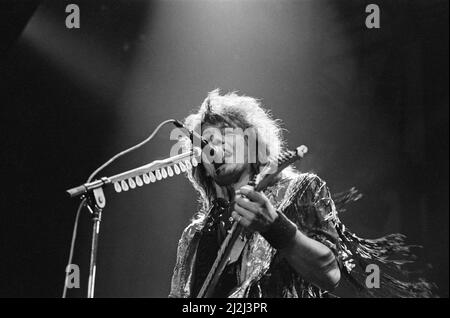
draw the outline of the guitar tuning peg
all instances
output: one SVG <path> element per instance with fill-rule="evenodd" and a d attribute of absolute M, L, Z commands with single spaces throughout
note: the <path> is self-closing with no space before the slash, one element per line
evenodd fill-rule
<path fill-rule="evenodd" d="M 132 179 L 134 178 L 129 178 L 128 180 L 129 186 L 131 189 L 135 189 L 136 188 L 136 184 L 134 180 Z"/>
<path fill-rule="evenodd" d="M 174 168 L 175 174 L 178 174 L 176 175 L 180 174 L 181 171 L 180 170 L 179 166 L 176 164 L 174 164 Z"/>
<path fill-rule="evenodd" d="M 119 183 L 117 182 L 114 183 L 114 188 L 117 193 L 119 193 L 123 190 L 122 189 Z"/>
<path fill-rule="evenodd" d="M 149 176 L 150 180 L 152 183 L 156 182 L 156 178 L 153 172 L 149 172 Z"/>
<path fill-rule="evenodd" d="M 296 149 L 296 151 L 297 155 L 301 158 L 303 158 L 306 153 L 308 153 L 308 147 L 304 145 L 302 145 Z"/>
<path fill-rule="evenodd" d="M 150 183 L 150 179 L 147 173 L 144 173 L 143 176 L 143 180 L 145 184 L 149 184 Z"/>
<path fill-rule="evenodd" d="M 168 174 L 167 176 L 167 172 L 163 166 L 161 169 L 162 178 L 165 178 L 163 179 L 167 178 Z"/>
<path fill-rule="evenodd" d="M 171 167 L 172 166 L 168 166 L 167 169 L 168 176 L 171 177 L 175 174 L 174 173 Z"/>
<path fill-rule="evenodd" d="M 121 181 L 121 186 L 123 191 L 128 191 L 129 189 L 129 187 L 126 181 L 124 180 Z"/>
<path fill-rule="evenodd" d="M 143 182 L 140 176 L 136 176 L 136 182 L 137 186 L 141 187 L 142 185 L 143 187 Z"/>

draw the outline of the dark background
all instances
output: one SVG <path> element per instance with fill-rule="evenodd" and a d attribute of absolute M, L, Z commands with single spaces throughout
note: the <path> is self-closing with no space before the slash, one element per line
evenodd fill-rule
<path fill-rule="evenodd" d="M 307 144 L 311 152 L 298 168 L 317 172 L 335 193 L 356 185 L 364 194 L 364 199 L 352 205 L 340 218 L 360 236 L 375 237 L 394 232 L 406 233 L 411 243 L 424 245 L 423 259 L 434 266 L 427 276 L 439 285 L 440 296 L 448 296 L 448 1 L 147 1 L 42 1 L 2 1 L 0 13 L 0 53 L 1 153 L 0 232 L 1 238 L 0 297 L 57 297 L 61 296 L 77 200 L 66 197 L 65 189 L 82 183 L 92 171 L 112 155 L 144 139 L 160 121 L 170 118 L 182 119 L 201 103 L 208 91 L 218 87 L 224 91 L 235 90 L 260 98 L 276 118 L 282 118 L 290 146 Z M 179 176 L 118 195 L 108 188 L 99 246 L 96 293 L 97 297 L 167 297 L 179 236 L 197 206 L 195 193 L 186 179 Z M 148 145 L 113 164 L 103 175 L 110 175 L 167 156 L 173 143 L 169 138 L 170 129 L 166 127 Z M 74 262 L 81 267 L 82 289 L 69 291 L 69 297 L 84 297 L 87 284 L 91 223 L 86 212 L 81 217 Z M 81 29 L 65 29 L 65 6 L 70 3 L 79 4 L 81 12 Z M 381 29 L 367 29 L 365 8 L 368 3 L 377 3 L 381 10 Z"/>

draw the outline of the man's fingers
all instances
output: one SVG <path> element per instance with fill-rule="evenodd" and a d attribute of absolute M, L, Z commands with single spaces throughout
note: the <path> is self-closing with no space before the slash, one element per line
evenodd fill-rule
<path fill-rule="evenodd" d="M 234 212 L 237 212 L 237 214 L 246 219 L 250 221 L 252 221 L 255 217 L 253 213 L 248 211 L 245 209 L 237 205 L 234 208 Z"/>
<path fill-rule="evenodd" d="M 235 211 L 233 211 L 232 214 L 233 219 L 239 223 L 243 226 L 245 227 L 249 227 L 251 222 L 246 218 L 244 217 L 239 213 Z"/>
<path fill-rule="evenodd" d="M 252 212 L 256 214 L 259 213 L 260 209 L 260 205 L 257 203 L 255 203 L 244 197 L 237 197 L 235 201 L 237 205 Z"/>
<path fill-rule="evenodd" d="M 252 201 L 254 202 L 265 203 L 266 201 L 266 197 L 261 193 L 254 191 L 254 189 L 252 187 L 248 186 L 244 186 L 239 189 L 239 193 L 246 196 L 248 198 Z"/>

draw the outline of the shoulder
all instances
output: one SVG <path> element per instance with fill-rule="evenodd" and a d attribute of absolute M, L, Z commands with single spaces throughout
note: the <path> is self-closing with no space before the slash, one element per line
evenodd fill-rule
<path fill-rule="evenodd" d="M 315 230 L 326 231 L 330 233 L 334 233 L 332 221 L 337 220 L 337 213 L 329 190 L 325 181 L 315 173 L 302 173 L 298 172 L 292 180 L 290 184 L 290 194 L 285 206 L 283 207 L 286 215 L 299 226 L 299 228 L 309 235 Z"/>
<path fill-rule="evenodd" d="M 308 172 L 303 173 L 293 168 L 288 171 L 283 171 L 282 179 L 286 189 L 284 192 L 283 199 L 278 208 L 283 211 L 292 205 L 300 209 L 303 206 L 313 206 L 316 201 L 319 200 L 319 196 L 325 197 L 329 196 L 325 181 L 314 173 Z"/>
<path fill-rule="evenodd" d="M 292 195 L 295 195 L 296 199 L 302 202 L 307 203 L 315 202 L 319 197 L 324 195 L 329 192 L 326 182 L 320 177 L 317 174 L 309 172 L 302 173 L 296 172 L 292 177 L 290 185 Z"/>
<path fill-rule="evenodd" d="M 314 214 L 319 213 L 325 221 L 336 216 L 336 209 L 329 189 L 325 180 L 314 173 L 308 172 L 306 173 L 298 173 L 291 183 L 291 197 L 290 202 L 305 213 L 314 212 Z"/>

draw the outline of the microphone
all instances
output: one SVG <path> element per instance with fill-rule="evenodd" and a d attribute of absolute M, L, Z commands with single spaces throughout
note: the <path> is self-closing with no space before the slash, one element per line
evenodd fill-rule
<path fill-rule="evenodd" d="M 208 146 L 210 150 L 210 155 L 212 159 L 216 159 L 219 158 L 221 162 L 223 158 L 223 150 L 213 145 L 196 132 L 193 130 L 188 129 L 183 123 L 177 120 L 174 120 L 173 123 L 177 128 L 181 128 L 183 129 L 183 133 L 188 137 L 189 137 L 193 145 L 195 139 L 200 140 L 201 146 L 202 151 L 204 147 Z"/>

